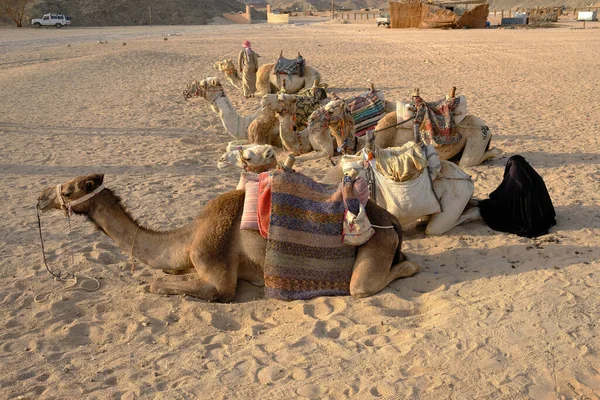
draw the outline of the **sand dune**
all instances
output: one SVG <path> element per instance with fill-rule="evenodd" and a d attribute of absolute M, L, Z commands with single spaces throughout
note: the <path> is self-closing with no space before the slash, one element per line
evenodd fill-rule
<path fill-rule="evenodd" d="M 0 398 L 126 399 L 377 398 L 400 399 L 597 399 L 600 392 L 599 296 L 600 154 L 597 63 L 600 29 L 422 31 L 378 29 L 372 26 L 322 24 L 280 27 L 262 26 L 174 27 L 0 31 L 0 174 L 2 211 L 0 230 Z M 261 289 L 241 281 L 235 304 L 212 304 L 185 297 L 161 297 L 146 292 L 154 279 L 179 279 L 139 265 L 132 274 L 127 254 L 83 218 L 73 217 L 71 236 L 61 213 L 46 213 L 42 218 L 48 260 L 52 268 L 100 279 L 101 289 L 94 292 L 57 292 L 40 304 L 33 301 L 35 294 L 65 287 L 49 278 L 42 263 L 34 205 L 40 190 L 85 173 L 101 172 L 135 217 L 150 227 L 168 230 L 190 221 L 209 199 L 236 186 L 239 171 L 219 171 L 215 165 L 230 138 L 203 99 L 184 101 L 181 92 L 189 80 L 215 75 L 214 60 L 235 57 L 243 39 L 251 40 L 263 63 L 273 60 L 282 49 L 286 55 L 300 51 L 340 96 L 363 93 L 370 78 L 391 99 L 405 99 L 416 86 L 426 100 L 441 98 L 452 85 L 469 98 L 470 112 L 486 120 L 494 135 L 493 144 L 505 150 L 506 156 L 467 171 L 477 178 L 475 196 L 484 197 L 499 185 L 507 157 L 521 153 L 544 178 L 556 208 L 558 224 L 549 235 L 532 240 L 493 231 L 479 221 L 461 226 L 440 237 L 425 237 L 421 228 L 407 230 L 403 250 L 423 268 L 421 274 L 395 282 L 375 297 L 360 299 L 341 297 L 288 302 L 263 299 Z M 228 85 L 229 98 L 240 113 L 251 113 L 258 105 L 258 99 L 246 100 Z M 320 178 L 329 162 L 320 160 L 295 166 L 299 171 Z M 183 33 L 163 41 L 163 33 Z M 112 35 L 106 45 L 96 43 Z"/>

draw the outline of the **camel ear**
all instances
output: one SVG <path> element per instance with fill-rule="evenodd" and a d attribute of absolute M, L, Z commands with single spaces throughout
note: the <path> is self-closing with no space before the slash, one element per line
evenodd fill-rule
<path fill-rule="evenodd" d="M 85 181 L 84 190 L 88 193 L 92 192 L 94 190 L 98 187 L 103 183 L 104 174 L 95 174 L 87 177 L 87 180 Z"/>

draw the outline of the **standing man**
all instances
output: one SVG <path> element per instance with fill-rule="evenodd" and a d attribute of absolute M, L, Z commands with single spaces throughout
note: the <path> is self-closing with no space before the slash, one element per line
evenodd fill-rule
<path fill-rule="evenodd" d="M 247 40 L 243 42 L 244 49 L 241 50 L 238 57 L 238 64 L 239 70 L 242 74 L 242 82 L 243 94 L 245 98 L 254 97 L 254 93 L 256 92 L 256 74 L 258 67 L 258 63 L 257 54 L 252 50 L 250 42 Z"/>

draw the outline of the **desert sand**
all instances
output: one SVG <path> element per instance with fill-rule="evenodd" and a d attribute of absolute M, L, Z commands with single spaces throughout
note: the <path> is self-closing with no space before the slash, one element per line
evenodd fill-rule
<path fill-rule="evenodd" d="M 366 399 L 598 399 L 600 391 L 600 282 L 598 237 L 600 233 L 600 83 L 598 77 L 600 29 L 573 29 L 578 23 L 551 29 L 511 30 L 391 30 L 373 26 L 318 23 L 309 25 L 88 28 L 0 30 L 0 180 L 2 209 L 0 231 L 0 398 L 45 399 L 287 399 L 291 398 Z M 476 197 L 484 198 L 501 183 L 505 161 L 513 154 L 523 155 L 544 178 L 557 212 L 557 224 L 548 235 L 533 240 L 493 231 L 481 221 L 464 224 L 439 237 L 425 237 L 421 228 L 406 229 L 403 250 L 423 268 L 416 276 L 395 282 L 371 298 L 334 297 L 288 302 L 263 298 L 262 289 L 241 281 L 235 304 L 214 304 L 183 296 L 159 296 L 148 293 L 149 284 L 155 279 L 180 279 L 138 264 L 133 273 L 124 252 L 83 217 L 72 217 L 72 234 L 61 212 L 45 213 L 41 220 L 50 268 L 100 280 L 100 290 L 53 292 L 44 302 L 34 303 L 35 294 L 67 286 L 51 279 L 43 264 L 34 206 L 41 189 L 89 173 L 105 173 L 105 184 L 119 194 L 134 217 L 154 229 L 171 229 L 190 221 L 208 200 L 235 187 L 240 170 L 219 171 L 215 165 L 230 138 L 204 99 L 183 100 L 182 91 L 189 81 L 215 75 L 215 60 L 235 57 L 245 39 L 251 40 L 263 63 L 272 62 L 282 49 L 289 56 L 299 51 L 341 97 L 364 93 L 370 78 L 389 100 L 406 99 L 416 86 L 425 100 L 438 100 L 453 86 L 468 98 L 471 113 L 485 119 L 493 134 L 492 144 L 505 150 L 504 156 L 467 170 L 476 180 Z M 229 98 L 241 114 L 258 108 L 258 99 L 244 100 L 239 92 L 226 83 Z M 324 176 L 329 161 L 319 160 L 296 165 L 296 170 L 317 178 Z"/>

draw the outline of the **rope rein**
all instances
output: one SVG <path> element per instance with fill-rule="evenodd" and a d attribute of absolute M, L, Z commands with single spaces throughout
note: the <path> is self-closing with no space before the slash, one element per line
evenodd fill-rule
<path fill-rule="evenodd" d="M 55 272 L 51 270 L 48 264 L 46 256 L 41 223 L 40 204 L 38 200 L 36 208 L 38 228 L 44 265 L 48 273 L 52 275 L 55 281 L 64 282 L 72 282 L 71 285 L 61 289 L 43 291 L 37 294 L 34 298 L 34 303 L 39 303 L 45 301 L 53 293 L 72 291 L 83 291 L 92 292 L 98 290 L 101 286 L 99 280 L 95 278 L 81 277 L 81 281 L 74 273 L 69 273 L 63 274 L 61 271 Z M 88 200 L 96 195 L 105 188 L 102 184 L 92 192 L 78 199 L 71 201 L 66 201 L 62 194 L 62 185 L 56 185 L 56 193 L 58 200 L 67 220 L 68 228 L 68 237 L 69 243 L 72 243 L 72 228 L 70 216 L 72 215 L 72 207 Z M 74 255 L 72 250 L 72 246 L 69 246 L 69 251 L 71 262 L 71 268 L 75 267 Z M 87 281 L 91 281 L 95 282 L 95 286 L 90 288 L 82 286 Z M 77 285 L 81 283 L 81 287 Z"/>

